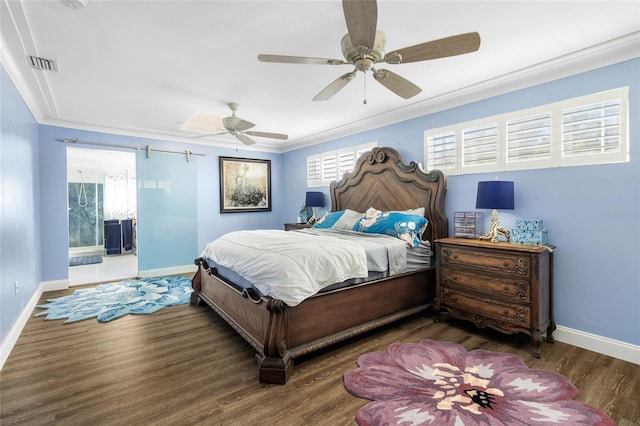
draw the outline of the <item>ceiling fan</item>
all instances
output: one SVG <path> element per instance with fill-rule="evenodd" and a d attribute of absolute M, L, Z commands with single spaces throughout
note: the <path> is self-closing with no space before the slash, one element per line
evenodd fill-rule
<path fill-rule="evenodd" d="M 386 69 L 378 69 L 373 66 L 378 63 L 398 64 L 415 62 L 458 55 L 478 51 L 480 44 L 480 35 L 476 32 L 466 33 L 431 41 L 400 49 L 384 54 L 386 36 L 377 29 L 377 4 L 375 0 L 342 0 L 343 10 L 348 31 L 341 41 L 341 47 L 345 60 L 339 59 L 262 54 L 258 54 L 258 59 L 263 62 L 339 65 L 353 64 L 354 70 L 339 77 L 316 95 L 312 100 L 317 101 L 328 100 L 354 78 L 358 71 L 366 72 L 371 71 L 375 80 L 399 96 L 405 99 L 411 98 L 421 92 L 421 88 L 402 77 Z"/>
<path fill-rule="evenodd" d="M 182 130 L 202 131 L 209 132 L 212 130 L 223 130 L 196 136 L 194 137 L 198 138 L 215 135 L 230 134 L 234 136 L 241 142 L 246 145 L 252 145 L 256 142 L 248 136 L 252 136 L 268 138 L 284 140 L 288 139 L 288 135 L 284 134 L 258 131 L 248 131 L 256 125 L 235 115 L 240 105 L 236 103 L 228 103 L 229 108 L 232 110 L 232 116 L 221 118 L 219 115 L 210 113 L 202 112 L 197 113 L 190 119 L 181 126 Z"/>

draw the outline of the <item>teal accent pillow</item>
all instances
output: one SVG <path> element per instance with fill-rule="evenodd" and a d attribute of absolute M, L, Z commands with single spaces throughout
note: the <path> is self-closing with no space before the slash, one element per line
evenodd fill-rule
<path fill-rule="evenodd" d="M 427 219 L 421 216 L 408 214 L 400 212 L 383 212 L 370 207 L 363 217 L 357 221 L 352 230 L 367 233 L 375 233 L 388 235 L 396 237 L 406 242 L 410 247 L 419 247 L 423 233 L 426 228 L 428 223 Z"/>
<path fill-rule="evenodd" d="M 325 229 L 332 228 L 337 221 L 344 215 L 344 211 L 337 211 L 329 213 L 319 220 L 313 225 L 313 228 Z"/>

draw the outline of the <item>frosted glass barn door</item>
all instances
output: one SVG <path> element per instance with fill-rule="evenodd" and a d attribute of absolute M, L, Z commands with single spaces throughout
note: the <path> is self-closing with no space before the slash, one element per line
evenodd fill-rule
<path fill-rule="evenodd" d="M 189 163 L 184 155 L 158 152 L 152 152 L 148 159 L 146 151 L 139 151 L 137 159 L 138 205 L 137 235 L 139 272 L 144 276 L 149 276 L 145 271 L 166 270 L 161 272 L 172 273 L 168 268 L 191 265 L 198 255 L 197 238 L 197 200 L 196 196 L 197 172 L 197 158 L 191 155 Z"/>

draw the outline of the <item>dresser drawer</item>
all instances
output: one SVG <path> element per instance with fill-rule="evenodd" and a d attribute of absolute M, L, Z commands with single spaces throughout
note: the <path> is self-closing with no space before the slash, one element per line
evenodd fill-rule
<path fill-rule="evenodd" d="M 501 297 L 499 298 L 518 303 L 529 303 L 531 298 L 529 280 L 524 278 L 501 279 L 494 275 L 485 275 L 462 270 L 448 266 L 444 266 L 441 270 L 441 282 L 443 286 L 450 286 L 457 287 L 464 291 L 472 291 L 484 295 Z"/>
<path fill-rule="evenodd" d="M 520 277 L 531 277 L 531 262 L 530 257 L 527 253 L 510 252 L 502 250 L 498 251 L 487 250 L 464 247 L 457 247 L 443 246 L 441 250 L 441 257 L 440 262 L 443 267 L 447 265 L 461 265 L 468 268 L 470 267 L 479 270 L 483 270 L 492 273 L 498 272 Z"/>
<path fill-rule="evenodd" d="M 530 327 L 531 323 L 531 316 L 529 306 L 497 302 L 499 301 L 483 299 L 450 289 L 444 289 L 441 303 L 446 306 L 456 307 L 473 313 L 482 316 L 516 324 L 523 327 Z"/>

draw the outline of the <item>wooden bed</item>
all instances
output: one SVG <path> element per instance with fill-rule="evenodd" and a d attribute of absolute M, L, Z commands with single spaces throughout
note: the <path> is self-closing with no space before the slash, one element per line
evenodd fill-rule
<path fill-rule="evenodd" d="M 428 268 L 317 294 L 292 307 L 270 297 L 256 297 L 219 277 L 202 257 L 195 260 L 198 269 L 192 281 L 193 291 L 191 303 L 198 304 L 203 301 L 212 308 L 240 334 L 256 351 L 260 382 L 284 384 L 292 373 L 294 359 L 357 335 L 425 310 L 432 305 L 435 294 L 435 262 Z M 380 210 L 404 210 L 425 207 L 425 217 L 430 221 L 422 239 L 432 242 L 448 236 L 448 220 L 444 211 L 447 179 L 441 171 L 422 172 L 414 161 L 406 165 L 395 149 L 385 147 L 373 149 L 360 157 L 353 171 L 330 185 L 332 211 L 349 209 L 361 212 L 372 206 Z"/>

